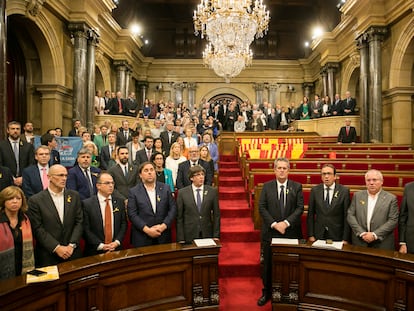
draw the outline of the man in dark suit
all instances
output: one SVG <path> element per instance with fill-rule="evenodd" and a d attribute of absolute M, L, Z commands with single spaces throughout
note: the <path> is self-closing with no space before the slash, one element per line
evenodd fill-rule
<path fill-rule="evenodd" d="M 129 123 L 127 120 L 123 120 L 122 122 L 122 126 L 117 134 L 117 142 L 116 142 L 118 146 L 123 146 L 125 145 L 132 140 L 132 133 L 134 132 L 133 130 L 129 128 Z"/>
<path fill-rule="evenodd" d="M 342 102 L 342 109 L 343 115 L 353 115 L 355 111 L 356 103 L 356 99 L 351 97 L 351 95 L 349 91 L 348 90 L 345 94 L 345 98 Z"/>
<path fill-rule="evenodd" d="M 151 157 L 154 151 L 153 146 L 154 139 L 150 136 L 145 136 L 143 140 L 144 146 L 144 148 L 136 152 L 135 163 L 133 163 L 137 166 L 141 165 L 140 164 L 151 160 Z"/>
<path fill-rule="evenodd" d="M 350 241 L 350 228 L 347 222 L 347 212 L 350 202 L 350 190 L 336 182 L 336 168 L 330 164 L 325 164 L 321 170 L 322 183 L 312 188 L 309 201 L 307 219 L 308 238 L 310 242 L 321 239 L 324 240 L 330 239 L 334 241 L 343 241 L 346 243 Z"/>
<path fill-rule="evenodd" d="M 110 133 L 106 136 L 108 136 L 108 145 L 106 145 L 101 148 L 100 157 L 100 168 L 103 170 L 108 170 L 110 161 L 112 158 L 112 154 L 116 149 L 116 134 L 114 133 Z"/>
<path fill-rule="evenodd" d="M 120 146 L 117 151 L 118 159 L 118 164 L 110 168 L 108 172 L 111 174 L 115 183 L 115 192 L 116 196 L 120 197 L 123 201 L 127 201 L 129 189 L 137 185 L 140 181 L 138 173 L 138 166 L 128 164 L 128 160 L 129 154 L 127 146 Z"/>
<path fill-rule="evenodd" d="M 211 186 L 213 181 L 214 173 L 211 169 L 207 162 L 199 158 L 200 154 L 198 147 L 193 146 L 188 149 L 189 153 L 189 157 L 190 159 L 186 161 L 179 164 L 178 169 L 176 183 L 177 188 L 180 189 L 190 185 L 192 183 L 189 177 L 189 173 L 190 167 L 198 165 L 202 166 L 205 170 L 205 177 L 204 184 Z"/>
<path fill-rule="evenodd" d="M 127 210 L 129 219 L 132 223 L 131 242 L 134 247 L 162 244 L 171 242 L 171 225 L 175 218 L 176 214 L 176 204 L 171 192 L 170 187 L 164 183 L 156 182 L 156 178 L 155 165 L 151 162 L 143 162 L 139 168 L 139 172 L 142 183 L 140 183 L 129 191 Z"/>
<path fill-rule="evenodd" d="M 41 145 L 47 146 L 49 148 L 50 152 L 49 166 L 51 166 L 55 164 L 60 164 L 60 155 L 58 151 L 56 150 L 57 144 L 57 142 L 55 136 L 49 133 L 45 133 L 45 134 L 41 136 Z"/>
<path fill-rule="evenodd" d="M 98 176 L 97 183 L 98 193 L 82 202 L 84 217 L 83 225 L 84 229 L 85 246 L 84 253 L 87 256 L 114 251 L 122 249 L 122 243 L 127 227 L 127 223 L 125 207 L 123 200 L 113 195 L 114 187 L 114 182 L 112 176 L 107 173 L 102 173 Z"/>
<path fill-rule="evenodd" d="M 32 144 L 20 140 L 21 130 L 21 124 L 16 121 L 12 121 L 8 123 L 7 131 L 8 137 L 6 140 L 0 141 L 0 165 L 7 167 L 11 170 L 14 178 L 14 183 L 17 187 L 22 185 L 22 178 L 21 176 L 23 169 L 35 163 L 34 154 L 34 149 Z"/>
<path fill-rule="evenodd" d="M 75 120 L 74 123 L 73 128 L 69 131 L 68 136 L 73 137 L 79 136 L 79 132 L 78 132 L 81 126 L 81 121 L 79 120 Z"/>
<path fill-rule="evenodd" d="M 257 303 L 260 307 L 264 305 L 270 300 L 272 291 L 272 263 L 271 242 L 272 238 L 279 238 L 302 239 L 301 222 L 301 217 L 304 207 L 303 193 L 301 184 L 288 179 L 290 165 L 288 159 L 284 158 L 275 159 L 274 168 L 276 179 L 265 183 L 262 190 L 259 203 L 259 211 L 262 218 L 262 240 L 264 264 L 263 271 L 263 292 Z"/>
<path fill-rule="evenodd" d="M 414 182 L 410 182 L 405 185 L 404 189 L 404 193 L 402 201 L 400 208 L 399 223 L 399 245 L 400 243 L 399 252 L 402 253 L 407 253 L 414 254 Z"/>
<path fill-rule="evenodd" d="M 56 264 L 81 257 L 81 251 L 79 246 L 79 242 L 82 235 L 82 226 L 83 216 L 79 194 L 75 191 L 65 189 L 67 174 L 66 168 L 61 165 L 54 165 L 49 170 L 49 188 L 32 196 L 29 200 L 28 204 L 29 206 L 28 215 L 30 219 L 33 233 L 36 239 L 35 256 L 36 267 L 42 267 Z"/>
<path fill-rule="evenodd" d="M 22 175 L 23 178 L 22 189 L 27 198 L 29 198 L 33 195 L 42 191 L 48 188 L 49 184 L 49 180 L 48 175 L 49 167 L 50 151 L 47 146 L 42 145 L 37 148 L 35 153 L 35 157 L 37 164 L 32 165 L 24 169 Z"/>
<path fill-rule="evenodd" d="M 13 185 L 13 176 L 11 171 L 8 167 L 0 166 L 0 191 L 9 186 Z"/>
<path fill-rule="evenodd" d="M 116 97 L 111 99 L 109 103 L 109 114 L 116 115 L 125 115 L 125 114 L 127 110 L 127 106 L 125 101 L 122 97 L 122 94 L 119 90 L 116 94 Z"/>
<path fill-rule="evenodd" d="M 395 195 L 382 189 L 383 179 L 382 173 L 377 170 L 369 170 L 365 175 L 365 179 L 367 190 L 362 190 L 354 193 L 351 204 L 348 210 L 347 220 L 352 230 L 352 243 L 353 245 L 392 250 L 395 250 L 394 245 L 394 230 L 397 226 L 399 214 L 397 199 Z"/>
<path fill-rule="evenodd" d="M 138 105 L 135 96 L 135 92 L 130 92 L 126 101 L 126 110 L 125 114 L 128 116 L 132 116 L 134 117 L 137 115 L 138 111 Z"/>
<path fill-rule="evenodd" d="M 346 119 L 345 122 L 345 126 L 341 127 L 341 128 L 338 135 L 338 144 L 345 143 L 350 143 L 354 144 L 356 142 L 357 136 L 355 127 L 351 126 L 351 121 L 350 119 Z"/>
<path fill-rule="evenodd" d="M 97 168 L 91 166 L 92 156 L 91 151 L 87 148 L 81 148 L 78 153 L 77 158 L 77 162 L 75 166 L 70 169 L 68 173 L 67 184 L 67 188 L 73 190 L 78 191 L 82 201 L 96 194 L 96 185 L 97 177 L 101 170 Z"/>
<path fill-rule="evenodd" d="M 169 120 L 166 124 L 166 131 L 161 132 L 160 137 L 162 141 L 163 149 L 167 158 L 169 154 L 171 146 L 176 141 L 179 136 L 179 134 L 173 130 L 174 128 L 174 123 L 170 121 Z"/>
<path fill-rule="evenodd" d="M 23 128 L 23 134 L 20 136 L 21 140 L 25 141 L 25 142 L 33 144 L 34 143 L 34 139 L 35 137 L 33 131 L 34 131 L 33 124 L 32 122 L 26 122 Z"/>
<path fill-rule="evenodd" d="M 332 103 L 331 108 L 331 115 L 334 116 L 340 116 L 343 114 L 342 111 L 342 101 L 339 94 L 335 94 L 335 97 Z"/>
<path fill-rule="evenodd" d="M 190 186 L 180 189 L 178 193 L 177 204 L 177 241 L 181 243 L 192 243 L 193 239 L 204 238 L 212 238 L 219 239 L 220 235 L 220 213 L 218 195 L 217 189 L 207 185 L 204 185 L 205 171 L 203 167 L 198 165 L 190 168 L 189 173 L 189 177 L 192 182 Z"/>

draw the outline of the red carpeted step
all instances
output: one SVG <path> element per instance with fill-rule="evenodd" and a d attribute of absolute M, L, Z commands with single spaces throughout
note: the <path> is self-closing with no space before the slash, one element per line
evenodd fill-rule
<path fill-rule="evenodd" d="M 221 233 L 220 237 L 223 242 L 256 242 L 260 241 L 260 230 L 254 230 L 254 226 L 250 217 L 239 218 L 238 216 L 234 218 L 221 218 Z"/>
<path fill-rule="evenodd" d="M 219 256 L 219 277 L 238 277 L 242 276 L 247 277 L 251 277 L 260 276 L 260 242 L 252 242 L 248 243 L 242 242 L 238 242 L 234 243 L 230 242 L 222 242 L 222 250 Z"/>
<path fill-rule="evenodd" d="M 245 183 L 245 182 L 241 176 L 223 176 L 219 174 L 219 181 L 218 183 L 220 187 L 234 186 L 243 187 L 244 187 Z"/>
<path fill-rule="evenodd" d="M 259 275 L 257 277 L 241 278 L 236 277 L 219 279 L 220 293 L 220 300 L 219 311 L 269 311 L 273 309 L 270 302 L 262 307 L 257 307 L 257 300 L 261 295 L 262 281 Z"/>
<path fill-rule="evenodd" d="M 240 169 L 240 163 L 236 161 L 234 162 L 219 162 L 219 167 L 220 169 L 225 168 L 236 168 Z"/>
<path fill-rule="evenodd" d="M 230 200 L 239 199 L 247 199 L 247 194 L 243 186 L 236 186 L 234 187 L 219 187 L 219 199 L 223 199 L 227 200 L 232 199 Z"/>
<path fill-rule="evenodd" d="M 236 218 L 245 217 L 251 217 L 251 211 L 246 200 L 240 200 L 236 199 L 234 200 L 220 200 L 219 203 L 221 215 L 221 218 L 233 218 L 238 217 Z"/>
<path fill-rule="evenodd" d="M 240 168 L 219 168 L 219 176 L 235 176 L 240 177 L 241 175 L 241 173 Z"/>
<path fill-rule="evenodd" d="M 220 155 L 219 159 L 221 163 L 222 162 L 233 162 L 237 160 L 237 157 L 234 155 Z"/>

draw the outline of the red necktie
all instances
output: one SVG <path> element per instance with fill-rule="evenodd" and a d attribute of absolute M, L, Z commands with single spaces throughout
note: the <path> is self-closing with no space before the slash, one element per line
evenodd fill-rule
<path fill-rule="evenodd" d="M 119 113 L 122 113 L 122 106 L 121 101 L 122 100 L 118 99 L 118 103 Z"/>
<path fill-rule="evenodd" d="M 346 135 L 349 136 L 349 127 L 346 127 Z"/>
<path fill-rule="evenodd" d="M 49 184 L 49 182 L 46 169 L 44 166 L 42 169 L 41 167 L 42 173 L 42 183 L 43 189 L 47 189 Z"/>
<path fill-rule="evenodd" d="M 112 227 L 111 208 L 109 203 L 109 199 L 106 199 L 105 214 L 104 235 L 105 233 L 105 244 L 108 244 L 112 242 Z"/>

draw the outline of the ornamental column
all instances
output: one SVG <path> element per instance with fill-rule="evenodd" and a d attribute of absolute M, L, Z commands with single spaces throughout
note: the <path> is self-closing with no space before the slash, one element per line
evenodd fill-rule
<path fill-rule="evenodd" d="M 73 120 L 80 120 L 82 125 L 87 125 L 87 84 L 85 80 L 88 78 L 87 65 L 87 49 L 88 33 L 89 27 L 84 23 L 73 23 L 68 25 L 68 28 L 74 40 L 74 53 L 73 76 L 73 95 L 72 116 Z"/>
<path fill-rule="evenodd" d="M 125 98 L 127 98 L 127 97 L 131 91 L 135 92 L 135 90 L 130 90 L 130 83 L 132 74 L 132 70 L 133 70 L 132 66 L 128 65 L 126 69 L 125 76 Z"/>
<path fill-rule="evenodd" d="M 6 54 L 7 40 L 7 34 L 6 11 L 6 0 L 0 0 L 0 90 L 1 106 L 0 121 L 2 125 L 0 128 L 0 139 L 6 138 L 7 120 L 7 75 L 6 62 L 7 58 Z"/>
<path fill-rule="evenodd" d="M 310 82 L 306 82 L 302 84 L 303 91 L 303 95 L 310 99 L 310 97 L 314 90 L 314 83 Z M 301 100 L 302 102 L 302 99 Z"/>
<path fill-rule="evenodd" d="M 322 86 L 323 84 L 322 94 L 318 94 L 321 96 L 319 97 L 323 97 L 326 94 L 328 94 L 328 80 L 327 69 L 325 65 L 321 70 L 320 75 L 321 73 Z"/>
<path fill-rule="evenodd" d="M 265 86 L 264 83 L 255 83 L 253 87 L 255 89 L 256 93 L 256 104 L 260 107 L 262 107 L 263 103 L 263 94 Z"/>
<path fill-rule="evenodd" d="M 182 83 L 173 83 L 172 88 L 173 86 L 174 91 L 175 105 L 177 105 L 183 102 L 183 92 L 184 84 Z"/>
<path fill-rule="evenodd" d="M 96 59 L 95 55 L 96 49 L 97 44 L 98 46 L 99 40 L 99 34 L 95 30 L 89 29 L 87 32 L 88 37 L 87 46 L 87 77 L 88 81 L 87 86 L 87 96 L 86 109 L 87 113 L 86 118 L 86 125 L 90 132 L 93 133 L 94 117 L 95 116 L 94 101 L 96 89 L 96 79 L 95 75 Z"/>
<path fill-rule="evenodd" d="M 146 81 L 137 81 L 138 89 L 140 94 L 139 97 L 137 96 L 138 111 L 143 109 L 143 104 L 147 96 L 148 84 L 148 82 Z"/>
<path fill-rule="evenodd" d="M 126 99 L 127 94 L 126 93 L 126 74 L 128 62 L 125 60 L 117 60 L 113 63 L 116 69 L 116 92 L 120 91 L 122 93 L 122 97 Z"/>
<path fill-rule="evenodd" d="M 194 108 L 198 108 L 199 107 L 195 107 L 195 93 L 197 85 L 197 84 L 193 82 L 189 82 L 188 84 L 187 82 L 188 94 L 188 107 L 191 112 L 192 110 L 193 112 Z"/>
<path fill-rule="evenodd" d="M 360 59 L 360 80 L 359 84 L 360 118 L 360 139 L 362 143 L 368 143 L 370 140 L 370 119 L 368 114 L 369 110 L 369 66 L 368 53 L 367 34 L 363 34 L 356 39 L 356 44 L 359 51 Z"/>
<path fill-rule="evenodd" d="M 381 44 L 387 31 L 386 27 L 370 27 L 367 32 L 368 36 L 369 54 L 370 91 L 369 93 L 371 100 L 371 104 L 369 114 L 370 117 L 371 141 L 383 142 L 382 119 L 382 84 L 381 86 L 382 79 L 381 68 L 382 64 L 381 49 Z"/>
<path fill-rule="evenodd" d="M 328 90 L 323 96 L 328 95 L 332 101 L 336 92 L 335 87 L 335 74 L 337 71 L 339 67 L 339 64 L 337 63 L 327 63 L 326 66 L 327 70 L 327 74 Z"/>
<path fill-rule="evenodd" d="M 274 109 L 276 105 L 276 92 L 278 88 L 278 84 L 276 83 L 271 83 L 268 85 L 269 95 L 269 102 Z"/>

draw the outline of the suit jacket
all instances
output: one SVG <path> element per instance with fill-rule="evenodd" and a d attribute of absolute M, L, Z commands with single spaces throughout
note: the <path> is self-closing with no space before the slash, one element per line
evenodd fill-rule
<path fill-rule="evenodd" d="M 192 187 L 191 185 L 179 190 L 177 201 L 177 242 L 185 241 L 185 243 L 191 243 L 194 239 L 201 238 L 220 238 L 220 213 L 217 189 L 207 185 L 204 186 L 204 190 L 202 194 L 202 201 L 201 210 L 199 213 L 194 196 Z"/>
<path fill-rule="evenodd" d="M 109 150 L 109 145 L 105 145 L 107 146 L 103 146 L 100 153 L 100 168 L 103 170 L 108 170 L 109 168 L 109 166 L 108 165 L 111 159 L 110 148 Z M 117 146 L 113 147 L 116 148 L 116 147 Z"/>
<path fill-rule="evenodd" d="M 72 243 L 77 245 L 70 259 L 81 258 L 81 250 L 79 246 L 80 239 L 82 235 L 83 227 L 82 229 L 83 216 L 79 194 L 75 191 L 69 190 L 64 190 L 64 219 L 62 223 L 59 217 L 58 213 L 51 196 L 48 190 L 44 190 L 34 195 L 28 201 L 29 209 L 27 213 L 30 219 L 33 233 L 36 239 L 35 256 L 36 267 L 40 267 L 58 264 L 59 263 L 65 261 L 53 252 L 58 245 L 66 246 Z"/>
<path fill-rule="evenodd" d="M 156 182 L 156 212 L 154 213 L 150 200 L 143 183 L 141 183 L 129 190 L 127 211 L 129 219 L 132 223 L 131 236 L 131 242 L 134 247 L 146 246 L 156 244 L 171 243 L 171 225 L 175 219 L 176 213 L 176 204 L 169 186 L 163 183 Z M 163 223 L 167 225 L 167 229 L 157 239 L 153 239 L 142 231 L 145 226 L 151 227 L 155 225 Z"/>
<path fill-rule="evenodd" d="M 125 115 L 127 107 L 125 100 L 122 97 L 120 100 L 121 102 L 122 112 L 119 111 L 119 107 L 118 98 L 111 98 L 109 102 L 109 114 L 118 115 Z"/>
<path fill-rule="evenodd" d="M 177 138 L 180 136 L 178 132 L 172 131 L 171 140 L 171 142 L 169 142 L 168 131 L 163 131 L 162 133 L 161 131 L 160 137 L 162 141 L 163 149 L 165 151 L 166 157 L 169 155 L 171 146 L 175 141 L 176 143 Z"/>
<path fill-rule="evenodd" d="M 22 185 L 22 189 L 25 194 L 27 198 L 30 198 L 31 196 L 44 190 L 38 166 L 39 165 L 35 164 L 24 169 L 22 174 L 23 180 Z"/>
<path fill-rule="evenodd" d="M 50 152 L 50 159 L 48 163 L 50 167 L 51 166 L 55 164 L 60 164 L 60 155 L 58 151 L 54 149 L 53 148 Z"/>
<path fill-rule="evenodd" d="M 93 141 L 98 148 L 98 151 L 101 152 L 102 147 L 106 145 L 108 145 L 108 138 L 106 135 L 105 142 L 104 144 L 103 137 L 102 135 L 95 135 Z"/>
<path fill-rule="evenodd" d="M 122 127 L 118 133 L 117 132 L 116 145 L 119 146 L 125 146 L 128 142 L 132 141 L 132 136 L 133 130 L 129 129 L 128 133 L 128 137 L 126 140 Z"/>
<path fill-rule="evenodd" d="M 304 208 L 304 204 L 302 188 L 302 184 L 289 180 L 287 181 L 286 198 L 284 216 L 283 218 L 278 196 L 276 179 L 268 182 L 264 183 L 259 202 L 259 211 L 263 221 L 262 226 L 262 240 L 268 244 L 272 238 L 278 237 L 279 238 L 291 238 L 302 239 L 301 218 Z M 285 220 L 289 221 L 290 226 L 286 230 L 285 234 L 283 235 L 276 230 L 271 229 L 271 225 L 274 221 L 279 222 Z"/>
<path fill-rule="evenodd" d="M 349 101 L 349 103 L 347 99 L 342 100 L 342 104 L 341 106 L 343 115 L 353 115 L 356 105 L 356 99 L 354 98 L 350 98 Z M 351 110 L 351 112 L 347 113 L 344 111 L 347 109 Z"/>
<path fill-rule="evenodd" d="M 109 169 L 108 171 L 112 176 L 115 183 L 115 189 L 117 190 L 115 194 L 123 200 L 127 200 L 128 196 L 129 189 L 137 185 L 141 181 L 139 175 L 137 166 L 132 166 L 128 164 L 128 173 L 127 177 L 125 176 L 121 166 L 118 164 Z"/>
<path fill-rule="evenodd" d="M 400 209 L 399 222 L 399 241 L 406 243 L 408 253 L 414 253 L 414 208 L 414 182 L 409 182 L 411 183 L 406 184 L 404 189 L 404 193 Z"/>
<path fill-rule="evenodd" d="M 190 167 L 190 160 L 185 161 L 179 164 L 178 169 L 176 182 L 176 186 L 179 190 L 180 189 L 190 185 L 192 183 L 188 176 L 188 174 Z M 197 163 L 205 169 L 205 179 L 204 184 L 207 185 L 212 185 L 214 175 L 214 171 L 211 170 L 211 166 L 205 161 L 201 159 L 199 159 Z"/>
<path fill-rule="evenodd" d="M 8 167 L 0 166 L 0 191 L 9 186 L 10 186 L 14 184 L 13 177 L 11 170 Z"/>
<path fill-rule="evenodd" d="M 352 230 L 352 244 L 359 246 L 368 246 L 368 247 L 394 250 L 394 230 L 397 225 L 399 212 L 396 196 L 386 191 L 382 190 L 379 192 L 377 201 L 370 222 L 370 230 L 368 230 L 367 221 L 368 192 L 363 190 L 358 192 L 354 193 L 351 204 L 348 210 L 347 220 Z M 368 231 L 373 232 L 377 235 L 378 239 L 372 243 L 368 244 L 360 238 L 360 234 Z"/>
<path fill-rule="evenodd" d="M 307 223 L 308 237 L 314 236 L 317 239 L 331 239 L 335 241 L 350 241 L 350 228 L 347 221 L 347 211 L 350 204 L 350 193 L 349 189 L 335 182 L 335 188 L 332 197 L 330 206 L 328 209 L 325 205 L 324 199 L 325 195 L 325 185 L 322 183 L 312 188 L 310 195 L 308 208 Z"/>
<path fill-rule="evenodd" d="M 355 127 L 351 126 L 350 126 L 349 130 L 349 134 L 347 136 L 346 130 L 346 126 L 342 127 L 341 128 L 338 135 L 338 142 L 347 143 L 349 143 L 356 142 L 357 136 Z"/>
<path fill-rule="evenodd" d="M 144 149 L 139 150 L 136 152 L 136 156 L 134 165 L 138 166 L 138 167 L 143 163 L 149 161 L 147 155 L 146 151 L 147 152 L 146 148 L 142 148 Z M 151 150 L 151 156 L 154 152 L 154 149 Z"/>
<path fill-rule="evenodd" d="M 84 219 L 83 226 L 84 230 L 85 246 L 84 252 L 85 256 L 95 255 L 103 252 L 97 250 L 99 244 L 104 243 L 105 239 L 104 225 L 102 219 L 102 214 L 97 194 L 81 202 L 82 203 Z M 113 218 L 113 237 L 112 242 L 118 240 L 121 244 L 116 250 L 122 249 L 122 243 L 127 227 L 127 223 L 125 207 L 123 199 L 112 196 Z"/>
<path fill-rule="evenodd" d="M 85 174 L 79 166 L 80 165 L 76 165 L 68 171 L 68 175 L 66 187 L 73 190 L 78 191 L 80 196 L 81 200 L 85 200 L 91 196 L 88 184 L 89 181 L 87 180 Z M 90 166 L 90 174 L 92 179 L 93 189 L 93 193 L 96 194 L 97 192 L 96 185 L 97 177 L 101 170 L 97 168 Z"/>
<path fill-rule="evenodd" d="M 34 149 L 32 144 L 20 140 L 18 146 L 19 144 L 19 172 L 17 172 L 17 165 L 12 146 L 8 139 L 0 141 L 0 165 L 8 167 L 11 171 L 14 177 L 20 177 L 22 173 L 23 169 L 35 163 L 34 153 Z"/>

